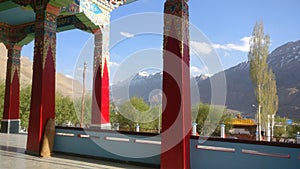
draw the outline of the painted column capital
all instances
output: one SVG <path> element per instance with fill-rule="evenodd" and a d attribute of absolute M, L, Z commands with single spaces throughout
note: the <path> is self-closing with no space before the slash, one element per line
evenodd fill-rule
<path fill-rule="evenodd" d="M 100 28 L 96 29 L 93 29 L 92 32 L 94 35 L 98 34 L 102 34 L 102 32 Z"/>
<path fill-rule="evenodd" d="M 8 51 L 7 56 L 8 57 L 7 64 L 7 74 L 6 78 L 10 79 L 11 84 L 12 82 L 16 71 L 19 81 L 20 79 L 20 62 L 21 52 L 22 46 L 10 43 L 8 44 L 6 43 L 5 45 Z M 9 71 L 11 72 L 9 76 Z"/>
<path fill-rule="evenodd" d="M 19 45 L 15 43 L 4 43 L 4 44 L 8 50 L 12 49 L 17 50 L 21 50 L 23 46 L 21 45 Z"/>
<path fill-rule="evenodd" d="M 46 11 L 57 16 L 61 13 L 60 12 L 61 9 L 50 4 L 49 3 L 46 7 Z"/>
<path fill-rule="evenodd" d="M 7 48 L 11 48 L 13 46 L 23 46 L 22 42 L 24 39 L 28 34 L 28 32 L 24 31 L 24 26 L 18 26 L 20 25 L 14 26 L 16 25 L 11 25 L 3 23 L 0 23 L 0 41 L 4 43 L 5 44 Z"/>
<path fill-rule="evenodd" d="M 188 15 L 189 8 L 186 0 L 167 0 L 165 3 L 164 13 L 167 14 L 175 15 L 179 17 L 189 16 Z"/>

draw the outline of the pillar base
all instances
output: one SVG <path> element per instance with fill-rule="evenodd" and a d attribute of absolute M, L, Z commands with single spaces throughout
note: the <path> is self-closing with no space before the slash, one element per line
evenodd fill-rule
<path fill-rule="evenodd" d="M 28 150 L 27 151 L 26 149 L 25 154 L 33 156 L 40 157 L 40 153 L 39 152 L 35 152 Z"/>
<path fill-rule="evenodd" d="M 92 129 L 100 129 L 107 130 L 111 130 L 111 124 L 109 123 L 105 123 L 107 124 L 91 124 L 90 127 Z"/>
<path fill-rule="evenodd" d="M 6 134 L 13 133 L 17 134 L 19 133 L 20 125 L 20 119 L 3 119 L 1 122 L 1 133 L 8 133 Z"/>

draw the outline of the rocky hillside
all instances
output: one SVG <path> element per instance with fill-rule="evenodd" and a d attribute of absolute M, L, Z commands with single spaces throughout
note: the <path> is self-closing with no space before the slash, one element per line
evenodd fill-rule
<path fill-rule="evenodd" d="M 71 96 L 72 94 L 72 90 L 73 84 L 74 82 L 74 85 L 80 88 L 82 88 L 80 83 L 77 81 L 73 81 L 73 79 L 71 79 L 60 73 L 57 73 L 56 76 L 56 91 L 64 95 L 65 96 Z M 22 56 L 21 59 L 21 86 L 31 85 L 32 75 L 32 62 L 28 57 Z M 7 52 L 6 48 L 1 42 L 0 45 L 0 70 L 1 68 L 0 75 L 0 79 L 4 80 L 6 76 L 6 70 Z"/>
<path fill-rule="evenodd" d="M 300 119 L 300 77 L 298 72 L 300 69 L 300 40 L 295 42 L 290 42 L 279 47 L 272 52 L 269 56 L 268 62 L 276 76 L 277 85 L 279 100 L 279 106 L 278 113 L 280 116 L 284 116 L 292 118 L 296 118 Z M 256 104 L 253 86 L 249 76 L 249 64 L 247 61 L 225 71 L 227 83 L 227 100 L 226 104 L 228 108 L 238 110 L 244 112 L 249 116 L 253 116 L 253 115 L 256 110 L 252 106 L 252 104 Z M 208 99 L 209 93 L 202 97 Z M 203 93 L 205 92 L 200 89 Z"/>

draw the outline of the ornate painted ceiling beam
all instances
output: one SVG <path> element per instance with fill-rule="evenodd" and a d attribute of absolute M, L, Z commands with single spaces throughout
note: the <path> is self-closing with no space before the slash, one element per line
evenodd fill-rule
<path fill-rule="evenodd" d="M 60 6 L 62 11 L 61 16 L 58 17 L 57 22 L 57 32 L 65 31 L 76 28 L 82 30 L 89 32 L 100 27 L 104 25 L 109 24 L 110 20 L 110 12 L 120 6 L 129 3 L 136 1 L 137 0 L 82 0 L 81 3 L 83 4 L 79 4 L 80 0 L 62 0 L 58 1 L 52 0 L 0 0 L 0 10 L 5 4 L 5 10 L 9 9 L 9 7 L 13 8 L 21 6 L 32 9 L 46 8 L 47 1 L 48 3 L 55 6 Z M 0 22 L 0 29 L 2 33 L 0 35 L 0 42 L 8 41 L 21 43 L 21 45 L 27 44 L 33 40 L 35 31 L 34 25 L 34 21 L 32 22 L 16 26 Z M 87 8 L 91 5 L 97 8 Z M 12 31 L 16 32 L 13 34 L 9 33 Z"/>
<path fill-rule="evenodd" d="M 27 44 L 33 40 L 34 38 L 34 34 L 32 31 L 28 31 L 24 29 L 26 27 L 18 27 L 11 25 L 3 23 L 0 23 L 0 42 L 2 42 L 8 44 L 17 44 L 22 46 Z M 34 30 L 34 29 L 28 27 L 27 29 L 29 29 Z"/>
<path fill-rule="evenodd" d="M 78 29 L 90 32 L 93 32 L 91 31 L 95 28 L 86 25 L 80 21 L 76 15 L 70 15 L 66 16 L 59 16 L 57 19 L 57 32 L 65 31 L 70 29 L 63 29 L 66 27 L 74 26 L 74 28 L 78 28 Z M 34 23 L 28 23 L 28 24 L 20 26 L 19 25 L 20 29 L 21 29 L 28 34 L 29 33 L 33 33 L 35 32 Z"/>
<path fill-rule="evenodd" d="M 30 23 L 28 23 L 21 25 L 15 26 L 3 23 L 0 23 L 0 31 L 2 32 L 0 35 L 0 41 L 3 42 L 9 42 L 14 43 L 18 42 L 22 45 L 24 45 L 30 42 L 34 39 L 35 27 L 34 21 Z M 62 16 L 58 17 L 57 22 L 57 32 L 65 31 L 71 29 L 76 28 L 84 31 L 91 32 L 95 29 L 96 25 L 88 26 L 83 23 L 76 15 L 70 15 L 68 16 Z"/>
<path fill-rule="evenodd" d="M 57 25 L 58 32 L 68 30 L 63 28 L 66 27 L 70 27 L 68 26 L 72 25 L 76 28 L 84 31 L 92 32 L 92 31 L 94 28 L 84 24 L 78 17 L 79 16 L 74 15 L 71 15 L 67 16 L 62 16 L 58 18 Z"/>

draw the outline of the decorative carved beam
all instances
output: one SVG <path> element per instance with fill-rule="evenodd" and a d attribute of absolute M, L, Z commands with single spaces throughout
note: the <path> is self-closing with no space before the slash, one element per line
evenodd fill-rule
<path fill-rule="evenodd" d="M 6 44 L 16 44 L 23 40 L 27 35 L 27 33 L 21 28 L 11 25 L 3 23 L 0 23 L 0 41 L 5 43 Z"/>
<path fill-rule="evenodd" d="M 0 33 L 1 31 L 0 37 L 0 41 L 3 42 L 8 42 L 15 43 L 23 40 L 29 34 L 35 33 L 35 25 L 33 21 L 32 23 L 28 23 L 21 25 L 16 26 L 3 23 L 0 23 Z M 74 15 L 71 15 L 67 16 L 62 16 L 57 19 L 57 28 L 58 30 L 64 27 L 66 27 L 72 25 L 78 29 L 85 31 L 92 32 L 93 29 L 85 25 Z M 10 33 L 10 32 L 14 32 L 15 33 Z"/>

